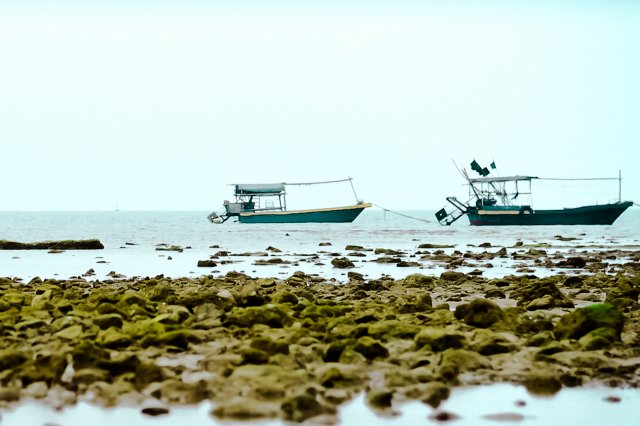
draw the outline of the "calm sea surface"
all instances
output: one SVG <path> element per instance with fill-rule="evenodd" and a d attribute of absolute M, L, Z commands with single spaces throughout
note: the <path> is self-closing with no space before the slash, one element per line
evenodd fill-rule
<path fill-rule="evenodd" d="M 432 211 L 401 212 L 430 222 L 410 219 L 377 209 L 366 211 L 352 224 L 241 225 L 236 223 L 212 224 L 206 220 L 206 212 L 0 212 L 0 239 L 26 242 L 52 240 L 98 238 L 105 246 L 105 250 L 77 251 L 51 254 L 46 251 L 0 251 L 0 276 L 19 277 L 27 281 L 33 277 L 67 278 L 80 275 L 91 269 L 96 270 L 94 278 L 103 279 L 112 270 L 128 277 L 163 275 L 175 277 L 193 277 L 208 274 L 223 274 L 231 270 L 243 271 L 253 276 L 286 277 L 299 270 L 346 282 L 346 272 L 331 267 L 330 260 L 336 254 L 347 255 L 346 245 L 351 244 L 372 248 L 387 248 L 406 252 L 410 260 L 418 245 L 428 243 L 453 245 L 444 251 L 484 251 L 478 245 L 489 242 L 494 250 L 500 247 L 511 247 L 518 242 L 568 254 L 587 250 L 640 250 L 640 208 L 631 208 L 613 226 L 470 227 L 465 217 L 450 227 L 442 227 L 436 222 Z M 461 416 L 453 423 L 463 425 L 490 424 L 566 425 L 635 424 L 640 395 L 639 390 L 595 388 L 563 389 L 555 398 L 537 398 L 530 395 L 521 387 L 497 384 L 475 388 L 454 389 L 451 398 L 440 407 Z M 209 414 L 210 405 L 202 404 L 196 407 L 177 407 L 166 417 L 154 419 L 142 417 L 138 408 L 101 409 L 84 403 L 58 411 L 33 403 L 25 402 L 11 410 L 2 410 L 2 425 L 53 424 L 84 425 L 89 417 L 94 425 L 127 424 L 217 424 Z M 417 401 L 401 407 L 402 416 L 389 418 L 377 417 L 359 397 L 341 408 L 341 424 L 397 425 L 433 423 L 427 419 L 433 410 Z M 357 271 L 375 279 L 383 274 L 400 277 L 417 272 L 432 275 L 442 272 L 442 265 L 423 262 L 420 267 L 399 268 L 392 264 L 380 264 L 370 261 L 376 257 L 368 251 L 365 258 L 353 258 Z M 229 251 L 232 256 L 220 257 L 233 262 L 212 268 L 196 268 L 197 262 L 220 251 Z M 507 259 L 484 271 L 484 276 L 497 277 L 514 273 L 514 263 Z M 263 259 L 269 246 L 281 249 L 280 253 L 267 252 L 271 257 L 277 256 L 292 264 L 265 266 L 255 265 L 256 260 Z M 178 245 L 185 249 L 181 252 L 156 250 L 159 244 Z M 515 422 L 492 420 L 491 415 L 507 413 Z M 615 404 L 605 401 L 610 394 L 620 397 L 622 402 Z M 307 255 L 320 253 L 318 260 L 309 263 Z M 535 272 L 543 275 L 559 272 L 547 269 Z M 516 407 L 515 400 L 526 401 L 525 407 Z M 577 238 L 570 241 L 560 241 L 557 236 Z M 281 422 L 270 421 L 257 424 L 275 425 Z"/>
<path fill-rule="evenodd" d="M 25 242 L 53 240 L 98 238 L 105 246 L 105 250 L 85 251 L 68 251 L 58 254 L 50 254 L 45 251 L 0 251 L 0 276 L 20 277 L 27 280 L 35 276 L 63 278 L 80 275 L 93 268 L 98 279 L 112 271 L 128 276 L 149 276 L 161 274 L 174 277 L 190 277 L 208 274 L 223 274 L 231 270 L 243 271 L 253 276 L 285 276 L 299 270 L 329 278 L 344 279 L 344 272 L 330 267 L 331 253 L 347 254 L 346 245 L 353 244 L 371 248 L 388 248 L 413 253 L 422 242 L 456 246 L 447 251 L 483 251 L 477 245 L 488 242 L 494 247 L 512 247 L 518 240 L 530 245 L 549 244 L 555 250 L 569 252 L 585 249 L 640 249 L 640 209 L 634 207 L 625 212 L 613 226 L 471 227 L 465 217 L 449 227 L 443 227 L 436 222 L 432 211 L 403 211 L 403 213 L 429 222 L 414 220 L 375 208 L 366 211 L 351 224 L 241 224 L 237 223 L 213 224 L 206 219 L 207 211 L 184 212 L 0 212 L 0 239 Z M 363 259 L 354 259 L 357 271 L 375 279 L 383 274 L 400 277 L 413 273 L 440 274 L 442 265 L 426 264 L 413 268 L 403 268 L 372 262 L 370 256 Z M 254 262 L 270 245 L 283 251 L 277 255 L 293 265 L 255 266 Z M 228 251 L 233 255 L 246 254 L 227 258 L 233 262 L 213 268 L 196 268 L 197 261 L 208 258 L 219 251 Z M 484 276 L 497 277 L 512 273 L 511 265 L 506 261 L 486 271 Z M 159 244 L 177 245 L 186 249 L 181 253 L 155 250 Z M 327 252 L 320 262 L 305 262 L 305 255 Z M 574 237 L 572 241 L 559 241 L 555 236 Z M 318 245 L 327 242 L 332 243 L 327 248 Z"/>

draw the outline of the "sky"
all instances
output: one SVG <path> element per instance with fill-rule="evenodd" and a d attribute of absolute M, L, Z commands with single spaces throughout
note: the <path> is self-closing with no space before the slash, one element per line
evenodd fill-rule
<path fill-rule="evenodd" d="M 622 171 L 622 199 L 640 201 L 640 1 L 525 1 L 517 2 L 339 1 L 314 2 L 222 1 L 67 1 L 57 2 L 0 0 L 0 150 L 3 178 L 0 187 L 0 210 L 215 210 L 232 195 L 230 183 L 306 182 L 353 177 L 358 198 L 392 209 L 436 209 L 443 206 L 447 195 L 467 196 L 467 188 L 455 165 L 467 169 L 474 158 L 484 166 L 495 160 L 499 175 L 523 174 L 544 177 L 611 177 Z M 563 184 L 547 182 L 533 184 L 538 207 L 558 207 L 618 200 L 618 182 Z M 306 187 L 291 189 L 289 206 L 306 207 L 351 204 L 354 198 L 348 185 L 335 185 L 322 190 Z"/>

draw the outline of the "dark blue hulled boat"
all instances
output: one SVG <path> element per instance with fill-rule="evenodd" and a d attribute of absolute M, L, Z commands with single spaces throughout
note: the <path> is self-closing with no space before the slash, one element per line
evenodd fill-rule
<path fill-rule="evenodd" d="M 535 210 L 531 207 L 531 180 L 542 178 L 530 176 L 488 177 L 490 173 L 488 168 L 481 168 L 475 160 L 471 164 L 471 168 L 479 173 L 483 177 L 475 178 L 469 178 L 465 169 L 461 172 L 469 184 L 470 192 L 470 199 L 466 202 L 461 202 L 455 197 L 446 197 L 453 209 L 443 208 L 436 213 L 436 217 L 441 225 L 450 225 L 462 216 L 467 215 L 471 225 L 480 226 L 527 225 L 610 225 L 628 208 L 634 204 L 630 201 L 584 206 L 574 208 Z M 618 180 L 621 185 L 621 175 L 617 178 L 557 179 L 552 180 Z M 529 197 L 529 203 L 520 203 L 520 197 Z M 495 162 L 490 166 L 495 169 Z"/>
<path fill-rule="evenodd" d="M 341 182 L 350 182 L 353 190 L 352 178 L 321 182 L 265 184 L 233 184 L 234 190 L 235 202 L 224 201 L 224 212 L 220 214 L 213 212 L 208 217 L 212 223 L 222 223 L 235 216 L 240 223 L 348 223 L 353 221 L 364 209 L 373 206 L 369 203 L 364 203 L 356 198 L 356 205 L 335 207 L 298 210 L 287 210 L 286 203 L 286 185 L 308 185 L 325 184 Z"/>

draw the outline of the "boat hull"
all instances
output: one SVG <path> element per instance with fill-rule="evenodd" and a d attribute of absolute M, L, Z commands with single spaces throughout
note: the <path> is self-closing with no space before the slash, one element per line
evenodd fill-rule
<path fill-rule="evenodd" d="M 352 206 L 341 207 L 321 209 L 299 210 L 287 211 L 239 213 L 238 220 L 241 223 L 346 223 L 353 222 L 365 208 L 371 207 L 371 204 L 366 203 Z"/>
<path fill-rule="evenodd" d="M 525 209 L 506 211 L 508 210 L 480 210 L 472 207 L 467 214 L 471 225 L 478 226 L 528 225 L 610 225 L 628 208 L 634 203 L 631 202 L 616 203 L 600 205 L 594 205 L 556 210 L 537 210 Z"/>

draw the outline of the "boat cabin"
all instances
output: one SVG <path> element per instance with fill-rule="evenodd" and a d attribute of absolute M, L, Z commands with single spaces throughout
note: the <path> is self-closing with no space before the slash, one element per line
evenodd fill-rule
<path fill-rule="evenodd" d="M 286 196 L 285 185 L 281 183 L 279 184 L 234 184 L 234 190 L 235 202 L 230 202 L 226 199 L 223 204 L 228 216 L 237 216 L 243 212 L 274 211 L 286 211 Z"/>

